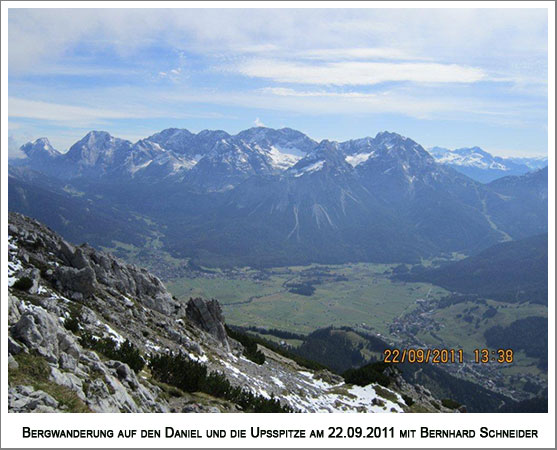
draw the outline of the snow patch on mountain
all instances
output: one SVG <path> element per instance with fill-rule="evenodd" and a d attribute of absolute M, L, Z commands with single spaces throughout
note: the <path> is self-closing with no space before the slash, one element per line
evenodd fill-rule
<path fill-rule="evenodd" d="M 289 403 L 295 405 L 304 412 L 348 412 L 363 411 L 374 413 L 396 412 L 400 413 L 405 412 L 401 406 L 404 402 L 398 394 L 382 387 L 397 399 L 397 403 L 380 396 L 376 391 L 377 385 L 373 384 L 364 387 L 344 385 L 342 383 L 332 384 L 316 378 L 310 373 L 303 371 L 298 371 L 305 378 L 300 378 L 297 390 L 284 397 Z M 313 396 L 307 395 L 313 388 L 321 391 L 320 396 Z"/>
<path fill-rule="evenodd" d="M 489 169 L 508 171 L 509 169 L 503 162 L 499 161 L 491 155 L 477 148 L 449 150 L 445 152 L 437 152 L 433 154 L 439 164 L 448 164 L 461 166 L 474 167 L 486 170 Z"/>
<path fill-rule="evenodd" d="M 293 151 L 293 149 L 285 149 L 278 146 L 271 146 L 270 150 L 267 153 L 271 161 L 271 165 L 276 169 L 281 170 L 285 170 L 291 167 L 297 163 L 297 162 L 303 157 L 295 153 L 289 153 L 289 151 Z"/>
<path fill-rule="evenodd" d="M 131 174 L 133 175 L 137 172 L 149 166 L 153 161 L 154 160 L 150 160 L 138 165 L 134 165 L 132 164 L 129 169 Z"/>
<path fill-rule="evenodd" d="M 353 167 L 355 167 L 362 163 L 366 161 L 375 155 L 375 151 L 371 151 L 373 152 L 366 153 L 362 153 L 351 155 L 346 156 L 345 158 L 346 162 L 352 166 Z"/>
<path fill-rule="evenodd" d="M 303 175 L 316 172 L 322 170 L 324 166 L 325 161 L 321 160 L 316 162 L 302 168 L 298 169 L 295 170 L 295 172 L 294 176 L 297 177 L 303 176 Z"/>

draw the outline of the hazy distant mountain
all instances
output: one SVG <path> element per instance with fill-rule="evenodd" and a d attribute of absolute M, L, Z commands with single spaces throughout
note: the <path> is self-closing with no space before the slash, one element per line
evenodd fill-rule
<path fill-rule="evenodd" d="M 30 142 L 24 145 L 20 148 L 29 160 L 47 160 L 56 158 L 60 156 L 60 152 L 54 149 L 47 138 L 40 138 L 32 142 Z"/>
<path fill-rule="evenodd" d="M 62 165 L 60 161 L 63 157 L 62 153 L 53 148 L 47 138 L 40 138 L 32 142 L 28 142 L 19 148 L 25 157 L 10 159 L 9 162 L 10 166 L 20 166 L 39 170 L 43 173 L 49 174 L 52 172 L 59 173 Z"/>
<path fill-rule="evenodd" d="M 546 167 L 526 174 L 521 176 L 510 176 L 501 178 L 490 183 L 490 186 L 499 193 L 507 195 L 513 195 L 519 193 L 526 197 L 534 196 L 536 198 L 543 201 L 547 201 L 548 197 L 548 167 Z"/>
<path fill-rule="evenodd" d="M 119 207 L 112 202 L 108 202 L 99 195 L 88 195 L 57 179 L 27 168 L 19 167 L 10 167 L 8 181 L 9 186 L 8 193 L 9 209 L 31 216 L 39 217 L 60 233 L 81 243 L 87 242 L 98 247 L 111 245 L 113 241 L 126 242 L 140 247 L 144 245 L 151 232 L 145 221 L 130 212 L 125 208 Z"/>
<path fill-rule="evenodd" d="M 452 291 L 469 294 L 475 294 L 484 297 L 506 302 L 518 302 L 547 303 L 548 249 L 548 234 L 543 234 L 516 241 L 497 244 L 476 255 L 457 262 L 451 263 L 440 268 L 428 270 L 414 274 L 401 275 L 401 278 L 407 281 L 420 281 L 429 282 Z"/>
<path fill-rule="evenodd" d="M 497 197 L 493 197 L 487 200 L 486 207 L 491 213 L 491 218 L 499 223 L 504 223 L 507 231 L 514 239 L 530 236 L 536 234 L 547 232 L 548 202 L 548 167 L 520 176 L 503 177 L 488 184 L 489 189 L 497 194 Z"/>
<path fill-rule="evenodd" d="M 547 158 L 508 158 L 496 157 L 478 147 L 466 148 L 462 148 L 451 150 L 440 147 L 433 147 L 428 150 L 438 163 L 452 167 L 458 171 L 474 179 L 483 183 L 487 183 L 503 176 L 516 175 L 522 175 L 530 171 L 547 166 Z"/>
<path fill-rule="evenodd" d="M 16 163 L 23 169 L 10 172 L 10 189 L 17 189 L 10 197 L 10 209 L 34 216 L 64 233 L 81 212 L 88 218 L 93 207 L 105 212 L 113 207 L 120 226 L 126 227 L 126 217 L 145 217 L 157 225 L 165 249 L 176 256 L 196 258 L 206 264 L 236 264 L 269 265 L 312 262 L 380 261 L 384 262 L 411 261 L 445 252 L 477 252 L 498 242 L 547 231 L 547 176 L 530 175 L 516 179 L 507 177 L 487 185 L 479 183 L 449 166 L 438 163 L 419 143 L 395 133 L 383 132 L 376 136 L 342 142 L 324 141 L 317 143 L 299 131 L 286 128 L 279 130 L 259 127 L 246 130 L 233 136 L 223 131 L 205 131 L 195 134 L 186 130 L 168 129 L 135 143 L 113 137 L 104 132 L 90 132 L 64 155 L 52 149 L 42 140 L 22 147 L 28 158 Z M 54 182 L 46 185 L 20 171 L 26 168 L 49 175 Z M 147 231 L 134 219 L 131 235 L 144 236 Z M 69 202 L 75 207 L 74 214 L 57 212 Z M 87 240 L 94 242 L 107 241 L 105 237 Z M 79 200 L 73 192 L 80 192 Z"/>
<path fill-rule="evenodd" d="M 536 170 L 541 169 L 548 166 L 548 158 L 540 156 L 541 157 L 513 157 L 505 158 L 509 161 L 519 164 L 525 165 L 532 170 Z"/>

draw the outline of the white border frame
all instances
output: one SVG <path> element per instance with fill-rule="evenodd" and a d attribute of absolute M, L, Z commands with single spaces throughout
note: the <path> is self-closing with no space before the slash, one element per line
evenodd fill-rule
<path fill-rule="evenodd" d="M 99 447 L 129 447 L 138 448 L 161 447 L 214 447 L 247 448 L 309 447 L 320 448 L 343 447 L 408 447 L 427 448 L 452 447 L 456 448 L 483 447 L 523 448 L 532 446 L 555 448 L 555 187 L 555 2 L 530 1 L 506 2 L 371 2 L 252 2 L 248 1 L 228 2 L 122 2 L 68 2 L 62 1 L 44 2 L 32 1 L 28 2 L 4 1 L 1 5 L 1 59 L 2 65 L 1 88 L 1 143 L 3 150 L 1 156 L 1 214 L 2 300 L 1 353 L 2 357 L 1 388 L 1 447 L 42 447 L 46 448 Z M 548 10 L 548 128 L 549 168 L 549 301 L 548 309 L 549 323 L 549 356 L 548 363 L 549 393 L 549 412 L 545 414 L 374 414 L 305 414 L 301 415 L 229 414 L 216 416 L 212 414 L 116 414 L 95 414 L 86 416 L 78 414 L 43 414 L 8 414 L 7 395 L 7 241 L 7 203 L 8 89 L 8 9 L 27 8 L 201 8 L 388 8 L 542 8 Z M 148 439 L 76 440 L 53 439 L 45 440 L 22 439 L 22 426 L 38 429 L 56 428 L 114 429 L 116 433 L 120 429 L 161 429 L 163 434 L 165 425 L 179 429 L 199 429 L 203 434 L 205 429 L 248 429 L 253 426 L 282 429 L 325 429 L 330 426 L 378 426 L 395 427 L 397 434 L 400 429 L 418 429 L 422 426 L 438 429 L 480 429 L 483 425 L 493 429 L 539 429 L 540 438 L 527 440 L 519 439 L 502 440 L 494 439 L 381 439 L 377 440 L 293 439 L 164 439 L 158 440 Z"/>

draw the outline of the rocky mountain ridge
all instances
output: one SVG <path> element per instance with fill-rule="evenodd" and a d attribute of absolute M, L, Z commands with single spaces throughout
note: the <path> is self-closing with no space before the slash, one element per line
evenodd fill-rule
<path fill-rule="evenodd" d="M 317 143 L 302 133 L 288 128 L 277 130 L 260 127 L 246 130 L 234 136 L 220 130 L 204 130 L 196 134 L 184 129 L 169 128 L 135 143 L 117 138 L 104 131 L 92 131 L 76 143 L 65 153 L 61 153 L 51 147 L 47 138 L 41 138 L 20 147 L 26 158 L 12 161 L 14 165 L 23 165 L 63 179 L 82 177 L 96 179 L 113 176 L 117 176 L 143 181 L 168 179 L 180 182 L 184 180 L 204 186 L 208 190 L 220 190 L 229 188 L 249 175 L 258 174 L 266 175 L 280 173 L 293 165 L 316 147 Z M 218 177 L 225 179 L 221 182 L 216 182 Z"/>
<path fill-rule="evenodd" d="M 393 371 L 393 383 L 389 388 L 378 385 L 354 386 L 345 384 L 342 378 L 329 372 L 308 369 L 264 347 L 258 348 L 265 356 L 264 364 L 257 364 L 245 357 L 244 345 L 227 336 L 218 302 L 192 299 L 186 305 L 173 298 L 158 279 L 143 269 L 123 263 L 107 253 L 97 251 L 87 245 L 74 246 L 37 221 L 18 214 L 9 213 L 8 281 L 9 367 L 9 411 L 14 412 L 234 412 L 250 411 L 252 407 L 279 407 L 304 412 L 358 411 L 371 412 L 452 411 L 438 402 L 425 389 L 408 384 Z M 187 364 L 217 385 L 209 391 L 181 390 L 160 380 L 160 367 L 152 362 L 181 354 Z"/>
<path fill-rule="evenodd" d="M 127 140 L 117 138 L 104 131 L 92 131 L 69 148 L 66 154 L 53 149 L 46 137 L 24 145 L 20 148 L 26 159 L 14 160 L 12 164 L 22 164 L 65 179 L 80 177 L 95 178 L 117 176 L 146 181 L 165 179 L 198 184 L 209 190 L 228 190 L 249 175 L 274 175 L 285 173 L 298 162 L 308 157 L 315 159 L 314 153 L 328 141 L 317 142 L 301 132 L 289 128 L 275 129 L 256 126 L 233 135 L 221 130 L 204 130 L 196 134 L 185 129 L 169 128 L 133 143 Z M 464 148 L 452 150 L 440 147 L 432 147 L 427 151 L 410 139 L 387 131 L 376 134 L 376 138 L 368 137 L 341 142 L 333 142 L 338 158 L 355 168 L 364 162 L 393 151 L 400 153 L 401 148 L 413 147 L 431 155 L 437 163 L 450 167 L 480 182 L 488 182 L 502 176 L 521 175 L 547 165 L 547 159 L 533 158 L 507 158 L 495 157 L 478 147 Z M 216 181 L 216 176 L 226 178 L 220 183 Z"/>

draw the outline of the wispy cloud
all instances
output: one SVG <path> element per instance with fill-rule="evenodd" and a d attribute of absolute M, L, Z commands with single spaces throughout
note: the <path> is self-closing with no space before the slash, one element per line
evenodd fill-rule
<path fill-rule="evenodd" d="M 8 106 L 9 116 L 18 118 L 37 119 L 57 122 L 92 123 L 109 119 L 138 118 L 143 116 L 130 111 L 125 111 L 61 104 L 10 97 Z"/>
<path fill-rule="evenodd" d="M 329 61 L 334 60 L 422 60 L 427 60 L 432 58 L 412 54 L 407 51 L 401 49 L 386 47 L 381 48 L 361 47 L 355 48 L 325 48 L 294 52 L 298 56 L 308 59 Z"/>
<path fill-rule="evenodd" d="M 124 119 L 182 118 L 204 118 L 208 119 L 223 118 L 227 116 L 217 112 L 190 112 L 177 108 L 177 104 L 152 106 L 156 101 L 155 97 L 146 95 L 142 89 L 127 90 L 127 97 L 121 97 L 126 106 L 119 109 L 73 105 L 66 103 L 55 103 L 10 97 L 8 103 L 9 118 L 41 120 L 65 125 L 69 127 L 78 128 L 108 123 L 112 118 L 117 120 Z M 109 89 L 88 92 L 90 97 L 103 97 L 103 103 L 112 102 L 111 99 L 118 90 Z M 137 102 L 141 98 L 151 97 L 153 104 L 138 107 Z"/>
<path fill-rule="evenodd" d="M 332 90 L 299 90 L 287 88 L 261 88 L 262 92 L 272 93 L 273 95 L 291 99 L 293 104 L 298 103 L 297 107 L 303 109 L 303 105 L 306 101 L 317 114 L 333 114 L 337 111 L 347 114 L 367 114 L 379 117 L 384 114 L 394 114 L 422 120 L 450 122 L 457 124 L 462 121 L 479 123 L 483 125 L 512 127 L 518 129 L 543 124 L 544 116 L 543 103 L 534 103 L 519 99 L 507 99 L 503 102 L 498 98 L 467 97 L 466 90 L 460 91 L 437 92 L 436 87 L 415 89 L 411 88 L 394 88 L 373 93 L 356 91 L 345 92 Z M 270 103 L 278 103 L 275 99 Z"/>
<path fill-rule="evenodd" d="M 297 62 L 275 60 L 257 59 L 241 63 L 231 67 L 230 70 L 247 76 L 268 79 L 278 82 L 285 83 L 344 86 L 367 85 L 373 85 L 386 82 L 399 81 L 404 81 L 420 83 L 473 83 L 486 79 L 486 75 L 480 68 L 466 67 L 455 64 L 421 63 L 387 63 L 351 61 L 322 64 L 315 65 Z"/>
<path fill-rule="evenodd" d="M 71 64 L 38 64 L 33 67 L 29 67 L 25 72 L 26 75 L 35 76 L 64 76 L 87 77 L 128 77 L 141 74 L 141 72 L 137 69 L 126 67 L 113 67 L 91 66 L 78 62 Z"/>
<path fill-rule="evenodd" d="M 21 143 L 17 140 L 15 136 L 9 134 L 8 139 L 8 157 L 16 159 L 21 158 L 25 156 L 20 150 Z"/>
<path fill-rule="evenodd" d="M 220 88 L 202 88 L 183 85 L 159 85 L 146 89 L 142 86 L 72 88 L 60 94 L 56 103 L 46 98 L 39 101 L 14 98 L 9 99 L 9 117 L 46 120 L 78 127 L 106 123 L 110 120 L 132 119 L 145 120 L 160 118 L 184 119 L 193 118 L 212 120 L 237 120 L 245 114 L 233 108 L 251 109 L 251 117 L 244 122 L 253 123 L 253 117 L 265 117 L 265 111 L 279 111 L 291 114 L 304 114 L 309 116 L 370 114 L 374 115 L 396 114 L 419 119 L 431 119 L 480 121 L 487 124 L 506 124 L 529 123 L 540 120 L 545 110 L 545 104 L 518 98 L 505 99 L 467 96 L 468 90 L 464 87 L 459 91 L 438 89 L 434 86 L 416 88 L 412 86 L 392 86 L 387 89 L 373 90 L 327 86 L 322 85 L 289 87 L 279 85 L 256 88 L 239 89 L 235 86 L 224 86 Z M 76 106 L 72 99 L 95 99 L 95 108 L 90 105 Z M 29 86 L 28 91 L 32 97 L 40 96 L 41 92 Z M 113 102 L 116 97 L 118 106 Z"/>

